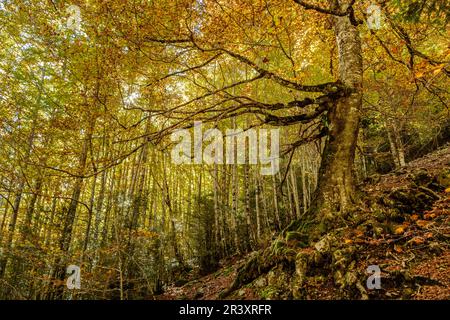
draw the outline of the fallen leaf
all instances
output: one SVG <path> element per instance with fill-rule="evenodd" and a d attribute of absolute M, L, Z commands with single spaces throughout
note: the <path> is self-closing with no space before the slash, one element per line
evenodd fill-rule
<path fill-rule="evenodd" d="M 419 219 L 419 215 L 418 214 L 415 214 L 411 215 L 411 220 L 414 221 L 415 221 Z"/>
<path fill-rule="evenodd" d="M 411 243 L 417 245 L 422 244 L 426 241 L 421 237 L 414 237 L 414 238 L 408 241 L 408 243 Z"/>
<path fill-rule="evenodd" d="M 344 239 L 344 243 L 346 244 L 350 244 L 353 243 L 353 240 L 349 239 Z"/>
<path fill-rule="evenodd" d="M 404 226 L 400 226 L 396 228 L 394 232 L 395 234 L 400 235 L 398 234 L 403 234 L 405 230 L 405 227 Z"/>
<path fill-rule="evenodd" d="M 398 245 L 394 245 L 394 250 L 398 253 L 402 253 L 403 251 L 402 247 Z"/>
<path fill-rule="evenodd" d="M 445 66 L 445 64 L 441 64 L 432 69 L 433 70 L 433 74 L 436 75 L 442 71 Z"/>
<path fill-rule="evenodd" d="M 429 220 L 430 220 L 436 217 L 436 214 L 434 213 L 428 213 L 424 215 L 424 219 Z"/>
<path fill-rule="evenodd" d="M 419 227 L 424 227 L 428 225 L 429 223 L 429 221 L 423 220 L 417 220 L 416 223 Z"/>
<path fill-rule="evenodd" d="M 428 239 L 433 237 L 433 233 L 432 232 L 428 232 L 424 234 L 424 236 L 427 240 Z"/>

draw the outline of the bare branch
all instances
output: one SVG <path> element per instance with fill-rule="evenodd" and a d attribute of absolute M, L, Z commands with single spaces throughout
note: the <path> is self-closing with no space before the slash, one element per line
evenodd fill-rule
<path fill-rule="evenodd" d="M 148 37 L 144 37 L 144 40 L 150 42 L 155 42 L 165 44 L 170 44 L 185 43 L 189 43 L 191 40 L 188 38 L 182 39 L 184 38 L 178 39 L 170 39 L 158 38 Z"/>
<path fill-rule="evenodd" d="M 218 53 L 209 59 L 200 64 L 195 66 L 189 67 L 185 69 L 168 74 L 146 85 L 146 86 L 150 86 L 154 84 L 170 77 L 176 76 L 191 71 L 204 67 L 210 63 L 214 61 L 220 56 L 222 55 L 222 53 Z"/>
<path fill-rule="evenodd" d="M 277 125 L 284 125 L 282 126 L 290 125 L 298 123 L 307 123 L 315 119 L 323 113 L 329 109 L 329 104 L 325 103 L 320 105 L 314 110 L 310 112 L 300 114 L 292 116 L 279 117 L 271 114 L 267 114 L 265 120 L 266 124 Z"/>

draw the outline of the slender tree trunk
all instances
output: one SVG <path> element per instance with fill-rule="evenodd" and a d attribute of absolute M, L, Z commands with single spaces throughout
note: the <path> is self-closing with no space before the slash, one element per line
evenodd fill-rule
<path fill-rule="evenodd" d="M 14 202 L 13 206 L 12 215 L 11 219 L 9 223 L 8 234 L 5 244 L 4 251 L 4 257 L 0 261 L 0 278 L 3 278 L 8 264 L 10 252 L 12 248 L 12 244 L 14 235 L 16 229 L 17 221 L 18 216 L 21 202 L 24 190 L 26 178 L 24 173 L 22 172 L 19 178 L 19 185 L 16 193 Z M 35 131 L 36 121 L 33 121 L 32 128 L 28 138 L 28 142 L 27 147 L 25 154 L 25 158 L 28 158 L 31 153 L 33 147 L 33 143 L 35 135 Z"/>
<path fill-rule="evenodd" d="M 164 204 L 167 208 L 169 213 L 169 230 L 170 238 L 174 254 L 177 261 L 181 266 L 184 266 L 184 260 L 179 247 L 178 242 L 178 238 L 176 232 L 175 219 L 176 219 L 174 210 L 173 209 L 172 201 L 168 182 L 166 161 L 163 154 L 163 187 L 162 185 L 163 191 Z M 201 188 L 202 178 L 200 175 L 199 182 L 199 195 L 201 195 Z M 198 209 L 200 211 L 200 204 Z"/>
<path fill-rule="evenodd" d="M 107 175 L 107 171 L 104 171 L 101 176 L 100 189 L 98 199 L 94 211 L 95 209 L 95 217 L 93 235 L 93 241 L 95 246 L 98 247 L 98 246 L 97 242 L 99 233 L 101 217 L 101 212 L 102 212 L 105 195 L 105 190 Z"/>
<path fill-rule="evenodd" d="M 258 170 L 255 170 L 254 178 L 255 192 L 255 201 L 256 221 L 256 225 L 257 223 L 256 230 L 256 242 L 258 243 L 261 238 L 261 224 L 260 195 L 260 189 L 258 175 Z"/>
<path fill-rule="evenodd" d="M 88 218 L 85 235 L 83 247 L 83 255 L 82 259 L 84 262 L 84 255 L 86 250 L 87 250 L 89 243 L 91 227 L 94 209 L 95 189 L 96 189 L 97 175 L 95 175 L 93 180 L 92 182 L 90 199 L 89 204 Z"/>
<path fill-rule="evenodd" d="M 278 203 L 278 197 L 276 181 L 275 175 L 270 176 L 272 177 L 273 201 L 274 211 L 277 224 L 277 229 L 280 230 L 282 229 L 282 224 L 280 218 L 279 208 Z"/>
<path fill-rule="evenodd" d="M 395 124 L 391 120 L 387 120 L 385 126 L 394 162 L 396 168 L 402 167 L 406 165 L 404 152 L 404 148 L 399 131 Z"/>
<path fill-rule="evenodd" d="M 213 169 L 213 184 L 214 206 L 214 238 L 216 245 L 221 249 L 218 251 L 222 252 L 220 237 L 220 224 L 219 220 L 220 216 L 219 205 L 219 193 L 218 178 L 219 180 L 218 171 L 218 166 L 215 162 Z M 189 188 L 189 195 L 190 193 L 190 186 Z"/>
<path fill-rule="evenodd" d="M 15 200 L 13 206 L 12 216 L 10 222 L 9 221 L 8 233 L 5 244 L 4 258 L 0 260 L 0 279 L 4 276 L 8 263 L 9 259 L 8 260 L 12 246 L 12 242 L 14 234 L 16 227 L 20 204 L 25 182 L 23 178 L 19 185 L 19 187 L 15 197 Z"/>
<path fill-rule="evenodd" d="M 222 169 L 221 184 L 223 188 L 221 192 L 221 201 L 222 223 L 224 239 L 225 255 L 229 255 L 229 250 L 232 246 L 231 234 L 228 215 L 229 211 L 229 200 L 228 171 L 229 165 L 224 165 Z"/>
<path fill-rule="evenodd" d="M 8 196 L 3 198 L 5 204 L 3 213 L 2 220 L 0 228 L 0 244 L 2 240 L 3 239 L 5 223 L 6 223 L 8 212 L 11 205 L 9 201 L 9 199 L 11 194 L 12 193 L 8 192 Z"/>
<path fill-rule="evenodd" d="M 269 197 L 263 196 L 269 192 L 269 191 L 264 188 L 264 182 L 261 176 L 258 171 L 257 176 L 257 180 L 259 191 L 260 197 L 262 200 L 263 218 L 264 216 L 265 226 L 266 226 L 265 230 L 274 230 L 274 224 L 271 224 L 269 220 L 269 207 L 268 198 Z"/>
<path fill-rule="evenodd" d="M 64 223 L 59 245 L 62 255 L 56 258 L 54 271 L 52 277 L 52 278 L 63 281 L 65 277 L 66 261 L 72 238 L 72 233 L 77 209 L 83 185 L 83 177 L 77 177 L 75 183 L 72 194 L 70 203 L 67 212 L 65 216 Z M 92 128 L 89 128 L 85 135 L 79 161 L 79 174 L 82 175 L 85 169 L 87 160 L 88 148 L 92 135 Z M 63 290 L 63 286 L 58 286 L 49 296 L 50 299 L 56 298 L 57 299 L 62 298 Z"/>
<path fill-rule="evenodd" d="M 301 158 L 302 164 L 301 168 L 302 186 L 303 208 L 303 214 L 307 214 L 306 213 L 309 207 L 309 201 L 308 196 L 309 188 L 307 187 L 307 183 L 306 178 L 307 180 L 306 170 L 307 172 L 306 164 L 306 160 L 304 155 L 303 154 Z"/>
<path fill-rule="evenodd" d="M 51 241 L 51 237 L 53 229 L 54 219 L 55 214 L 56 210 L 57 199 L 55 195 L 52 200 L 52 204 L 50 217 L 48 221 L 47 222 L 45 234 L 45 247 L 47 247 L 50 245 Z"/>
<path fill-rule="evenodd" d="M 117 186 L 116 179 L 116 167 L 114 167 L 112 171 L 111 177 L 109 182 L 108 193 L 107 201 L 105 207 L 105 215 L 104 213 L 102 228 L 101 233 L 101 237 L 100 246 L 102 246 L 106 243 L 108 236 L 108 220 L 110 215 L 113 211 L 111 210 L 114 210 L 114 200 L 115 194 L 118 194 L 116 190 Z"/>
<path fill-rule="evenodd" d="M 249 164 L 247 163 L 245 164 L 244 165 L 244 184 L 245 210 L 246 232 L 246 249 L 247 251 L 251 250 L 254 244 L 254 234 L 252 226 L 251 216 L 250 197 L 250 190 L 249 186 L 250 180 L 250 171 Z"/>
<path fill-rule="evenodd" d="M 238 195 L 239 179 L 238 168 L 237 164 L 232 164 L 231 167 L 232 172 L 231 181 L 231 186 L 232 190 L 231 197 L 232 204 L 231 217 L 232 230 L 234 242 L 235 249 L 237 253 L 240 253 L 239 231 L 238 210 Z M 233 121 L 233 129 L 236 130 L 236 119 L 234 116 Z M 234 153 L 234 159 L 237 159 L 237 153 L 238 151 L 236 147 Z"/>
<path fill-rule="evenodd" d="M 35 208 L 36 202 L 41 191 L 43 181 L 42 176 L 39 176 L 33 188 L 32 194 L 27 210 L 25 218 L 25 222 L 22 228 L 22 236 L 21 234 L 22 241 L 25 239 L 30 238 L 32 231 L 33 233 L 32 226 L 33 215 Z"/>
<path fill-rule="evenodd" d="M 292 167 L 290 170 L 290 177 L 293 191 L 293 195 L 295 206 L 295 210 L 296 218 L 300 218 L 301 213 L 300 210 L 300 202 L 297 184 L 297 181 L 294 174 L 294 170 Z"/>

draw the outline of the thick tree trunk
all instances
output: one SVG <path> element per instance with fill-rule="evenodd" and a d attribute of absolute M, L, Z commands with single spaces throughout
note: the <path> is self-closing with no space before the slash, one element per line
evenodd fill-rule
<path fill-rule="evenodd" d="M 325 147 L 319 172 L 318 183 L 312 207 L 319 224 L 319 231 L 324 232 L 334 227 L 336 222 L 341 221 L 337 216 L 344 217 L 355 203 L 354 176 L 353 164 L 360 120 L 360 111 L 362 103 L 362 83 L 363 69 L 360 37 L 356 26 L 352 25 L 348 16 L 334 18 L 334 27 L 338 49 L 340 81 L 349 89 L 349 93 L 335 101 L 328 114 L 329 128 L 329 135 Z"/>

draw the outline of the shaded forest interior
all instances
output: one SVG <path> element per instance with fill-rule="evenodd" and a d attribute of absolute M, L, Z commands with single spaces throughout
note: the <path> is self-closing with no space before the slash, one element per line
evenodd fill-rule
<path fill-rule="evenodd" d="M 433 218 L 449 214 L 450 163 L 447 159 L 450 139 L 449 80 L 450 72 L 449 3 L 445 1 L 264 0 L 94 1 L 0 1 L 0 299 L 152 299 L 168 289 L 218 271 L 225 261 L 243 261 L 228 287 L 212 298 L 223 298 L 275 268 L 296 270 L 292 280 L 277 276 L 279 281 L 296 284 L 287 294 L 266 295 L 261 298 L 317 298 L 307 292 L 310 265 L 329 271 L 338 290 L 327 298 L 368 298 L 367 293 L 350 271 L 358 261 L 358 250 L 365 252 L 350 239 L 345 250 L 334 243 L 343 239 L 342 228 L 372 224 L 363 231 L 376 239 L 385 238 L 372 221 L 386 222 L 390 233 L 402 236 L 407 228 L 401 224 L 424 220 L 425 210 L 439 210 Z M 227 130 L 243 130 L 244 150 L 229 150 L 229 145 L 214 149 L 213 162 L 202 153 L 212 141 L 225 141 Z M 429 237 L 423 232 L 419 246 L 436 240 L 440 249 L 432 248 L 437 257 L 448 257 L 448 228 Z M 412 185 L 385 184 L 382 196 L 366 187 L 403 174 Z M 424 162 L 425 173 L 410 169 L 409 163 L 442 149 L 434 158 L 439 170 Z M 174 149 L 180 141 L 175 134 L 191 136 L 184 161 L 174 161 Z M 79 266 L 82 286 L 71 290 L 67 285 L 69 265 Z M 280 151 L 276 169 L 267 175 L 261 154 Z M 196 153 L 196 133 L 204 139 L 199 159 Z M 257 162 L 251 162 L 251 142 L 257 145 Z M 353 258 L 343 263 L 336 255 L 351 252 Z M 279 150 L 273 148 L 275 137 L 279 137 Z M 242 162 L 227 162 L 225 155 Z M 450 222 L 439 218 L 444 228 Z M 208 130 L 217 136 L 204 136 Z M 280 135 L 269 135 L 276 128 Z M 312 257 L 308 250 L 320 252 Z"/>

